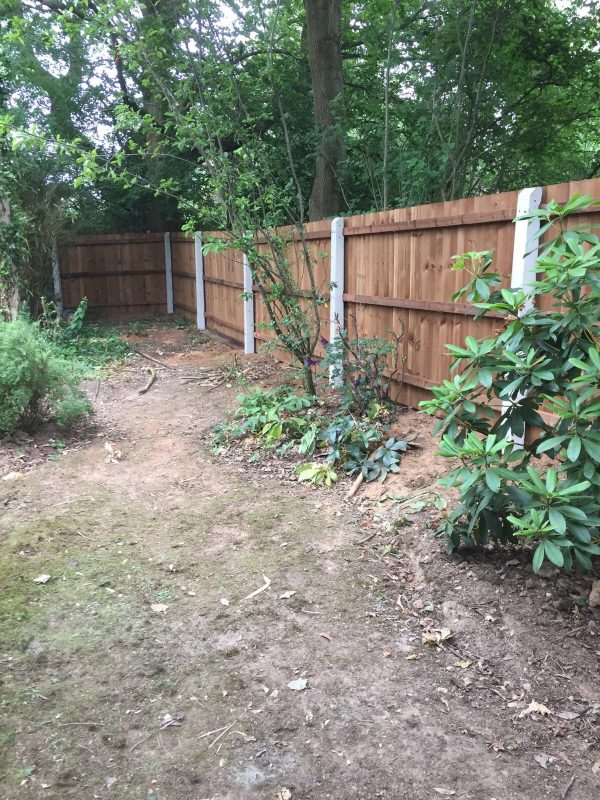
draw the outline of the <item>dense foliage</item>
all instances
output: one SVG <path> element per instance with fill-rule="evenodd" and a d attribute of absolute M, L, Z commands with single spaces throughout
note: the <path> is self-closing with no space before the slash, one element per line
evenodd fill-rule
<path fill-rule="evenodd" d="M 85 368 L 72 359 L 64 358 L 59 351 L 40 331 L 37 325 L 24 317 L 13 322 L 0 321 L 0 434 L 9 434 L 18 429 L 30 431 L 52 415 L 60 426 L 67 426 L 91 413 L 91 405 L 86 393 L 78 387 L 86 374 Z"/>
<path fill-rule="evenodd" d="M 465 298 L 478 309 L 478 316 L 495 311 L 506 319 L 496 339 L 477 340 L 468 336 L 463 347 L 446 346 L 453 359 L 454 377 L 433 390 L 434 398 L 421 404 L 426 412 L 443 416 L 436 429 L 442 432 L 441 454 L 459 462 L 446 482 L 460 490 L 460 502 L 442 525 L 451 549 L 463 544 L 473 546 L 491 541 L 529 541 L 536 546 L 532 563 L 537 572 L 546 558 L 558 567 L 592 569 L 591 557 L 600 555 L 600 348 L 600 242 L 594 231 L 566 225 L 567 217 L 589 206 L 592 198 L 575 196 L 563 206 L 553 201 L 544 209 L 526 215 L 541 220 L 540 237 L 554 230 L 558 236 L 543 246 L 536 264 L 537 279 L 530 290 L 500 288 L 502 278 L 492 271 L 492 253 L 469 253 L 457 259 L 454 268 L 470 272 L 471 280 L 453 299 Z M 526 424 L 533 435 L 521 444 Z M 533 294 L 548 302 L 533 304 Z"/>
<path fill-rule="evenodd" d="M 312 203 L 311 217 L 377 209 L 592 176 L 600 167 L 598 132 L 599 67 L 596 50 L 599 22 L 594 0 L 429 0 L 395 0 L 278 2 L 191 0 L 113 0 L 105 4 L 52 0 L 6 0 L 0 13 L 0 107 L 4 108 L 5 157 L 34 167 L 25 179 L 37 187 L 44 176 L 44 197 L 55 203 L 65 203 L 78 214 L 81 231 L 172 229 L 191 216 L 205 228 L 226 227 L 232 182 L 253 200 L 257 183 L 264 188 L 266 217 L 287 222 L 298 217 L 298 190 Z M 73 192 L 73 174 L 84 174 L 93 159 L 106 167 L 92 185 L 84 180 Z M 317 178 L 329 195 L 315 206 Z"/>
<path fill-rule="evenodd" d="M 409 442 L 389 435 L 389 410 L 372 398 L 368 408 L 360 415 L 348 414 L 343 401 L 334 409 L 310 395 L 298 394 L 292 387 L 282 386 L 270 390 L 255 389 L 238 397 L 239 405 L 234 415 L 234 422 L 221 424 L 214 429 L 213 447 L 219 452 L 225 451 L 234 440 L 257 442 L 260 447 L 272 449 L 278 456 L 295 451 L 299 456 L 321 459 L 297 464 L 295 470 L 299 480 L 330 486 L 338 479 L 337 468 L 349 475 L 361 475 L 365 481 L 384 480 L 390 472 L 398 472 L 402 454 L 412 446 Z"/>

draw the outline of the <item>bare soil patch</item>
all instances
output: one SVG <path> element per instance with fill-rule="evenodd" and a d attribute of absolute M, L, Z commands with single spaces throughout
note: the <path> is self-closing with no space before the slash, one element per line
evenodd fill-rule
<path fill-rule="evenodd" d="M 446 466 L 435 454 L 429 421 L 411 411 L 399 414 L 397 430 L 417 430 L 422 448 L 407 455 L 395 480 L 366 487 L 351 505 L 343 501 L 344 488 L 318 491 L 291 481 L 287 466 L 268 461 L 251 468 L 241 450 L 219 459 L 206 445 L 206 432 L 232 408 L 239 389 L 234 380 L 212 389 L 181 381 L 192 370 L 233 356 L 225 343 L 154 330 L 134 345 L 174 367 L 160 370 L 154 387 L 141 396 L 147 363 L 140 357 L 102 382 L 90 433 L 23 465 L 19 479 L 0 483 L 1 592 L 0 597 L 1 734 L 0 795 L 4 798 L 187 800 L 264 798 L 429 800 L 445 796 L 471 800 L 589 800 L 600 791 L 600 618 L 579 604 L 591 582 L 547 570 L 536 578 L 522 553 L 477 554 L 466 559 L 446 556 L 442 542 L 428 537 L 436 511 L 392 500 L 429 489 Z M 2 469 L 8 471 L 13 443 L 2 445 Z"/>

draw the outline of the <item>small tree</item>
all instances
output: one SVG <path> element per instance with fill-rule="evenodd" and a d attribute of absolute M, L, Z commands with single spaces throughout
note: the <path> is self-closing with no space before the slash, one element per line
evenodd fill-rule
<path fill-rule="evenodd" d="M 443 416 L 435 431 L 443 433 L 439 453 L 460 462 L 444 482 L 460 489 L 460 502 L 439 528 L 447 537 L 450 551 L 462 543 L 472 547 L 494 541 L 528 540 L 537 544 L 533 558 L 534 572 L 539 570 L 545 558 L 569 571 L 575 563 L 589 571 L 592 567 L 591 557 L 600 554 L 598 535 L 600 516 L 600 249 L 598 237 L 585 228 L 567 228 L 565 218 L 592 205 L 591 198 L 576 195 L 563 206 L 552 200 L 545 209 L 532 212 L 521 219 L 540 218 L 540 236 L 553 227 L 559 234 L 544 247 L 537 261 L 537 279 L 530 291 L 500 288 L 501 276 L 491 271 L 492 252 L 468 253 L 455 259 L 453 269 L 468 271 L 472 280 L 452 298 L 468 300 L 478 309 L 476 318 L 495 311 L 506 319 L 496 339 L 477 340 L 467 336 L 464 347 L 446 346 L 454 358 L 452 379 L 433 389 L 433 399 L 420 403 L 425 412 Z M 534 306 L 535 294 L 554 298 L 550 312 Z M 521 446 L 514 439 L 523 436 L 526 423 L 538 432 Z M 557 422 L 551 425 L 541 412 L 556 414 Z"/>

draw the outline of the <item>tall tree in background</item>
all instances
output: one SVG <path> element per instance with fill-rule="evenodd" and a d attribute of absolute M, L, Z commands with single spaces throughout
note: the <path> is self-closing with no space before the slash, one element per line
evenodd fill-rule
<path fill-rule="evenodd" d="M 251 171 L 266 196 L 286 198 L 264 214 L 270 222 L 284 223 L 304 217 L 296 205 L 303 197 L 312 219 L 587 177 L 599 171 L 600 64 L 596 54 L 600 22 L 593 0 L 414 0 L 222 0 L 112 0 L 104 4 L 56 0 L 8 0 L 0 8 L 0 45 L 7 65 L 5 125 L 12 130 L 10 153 L 22 148 L 21 165 L 29 161 L 23 131 L 35 125 L 34 135 L 45 141 L 47 163 L 43 185 L 60 184 L 70 201 L 80 231 L 175 229 L 192 214 L 204 227 L 227 226 L 228 216 L 218 198 L 249 190 Z M 88 158 L 103 162 L 105 170 L 73 188 L 72 177 L 78 171 L 85 177 Z M 58 137 L 75 143 L 69 155 L 64 147 L 59 167 L 52 149 Z M 236 174 L 237 187 L 222 188 Z"/>
<path fill-rule="evenodd" d="M 344 159 L 344 136 L 334 107 L 341 103 L 343 90 L 342 39 L 342 0 L 305 0 L 307 23 L 308 58 L 310 66 L 316 130 L 316 148 L 313 185 L 309 201 L 309 219 L 317 220 L 338 214 L 340 210 L 340 178 L 338 166 Z"/>

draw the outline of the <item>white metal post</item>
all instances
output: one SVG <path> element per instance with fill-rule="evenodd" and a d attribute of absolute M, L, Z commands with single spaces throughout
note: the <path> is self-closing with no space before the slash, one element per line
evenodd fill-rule
<path fill-rule="evenodd" d="M 345 277 L 344 242 L 344 217 L 335 217 L 331 223 L 330 282 L 330 342 L 334 341 L 338 335 L 339 326 L 344 327 L 344 302 L 343 298 Z M 330 375 L 329 379 L 330 385 L 339 385 L 340 381 L 334 378 L 335 367 L 330 366 Z"/>
<path fill-rule="evenodd" d="M 515 221 L 515 229 L 511 281 L 511 288 L 516 290 L 521 289 L 527 291 L 531 288 L 536 278 L 536 263 L 538 255 L 538 243 L 537 236 L 540 226 L 539 220 L 535 218 Z M 539 208 L 542 197 L 542 187 L 533 187 L 521 190 L 518 195 L 516 218 Z M 511 406 L 521 400 L 524 395 L 519 392 L 513 398 L 502 401 L 502 414 L 506 413 Z M 524 436 L 510 435 L 515 445 L 523 447 L 524 442 Z M 532 307 L 534 299 L 530 299 L 524 304 L 523 312 Z"/>
<path fill-rule="evenodd" d="M 253 278 L 247 255 L 243 253 L 243 277 L 244 307 L 244 350 L 246 354 L 255 354 L 254 309 Z"/>
<path fill-rule="evenodd" d="M 167 313 L 171 315 L 174 311 L 173 296 L 172 256 L 171 249 L 170 233 L 166 232 L 164 236 L 165 272 L 166 282 L 166 295 Z"/>
<path fill-rule="evenodd" d="M 194 233 L 195 259 L 196 295 L 196 306 L 197 330 L 206 330 L 206 324 L 205 302 L 204 279 L 204 271 L 201 232 Z"/>

